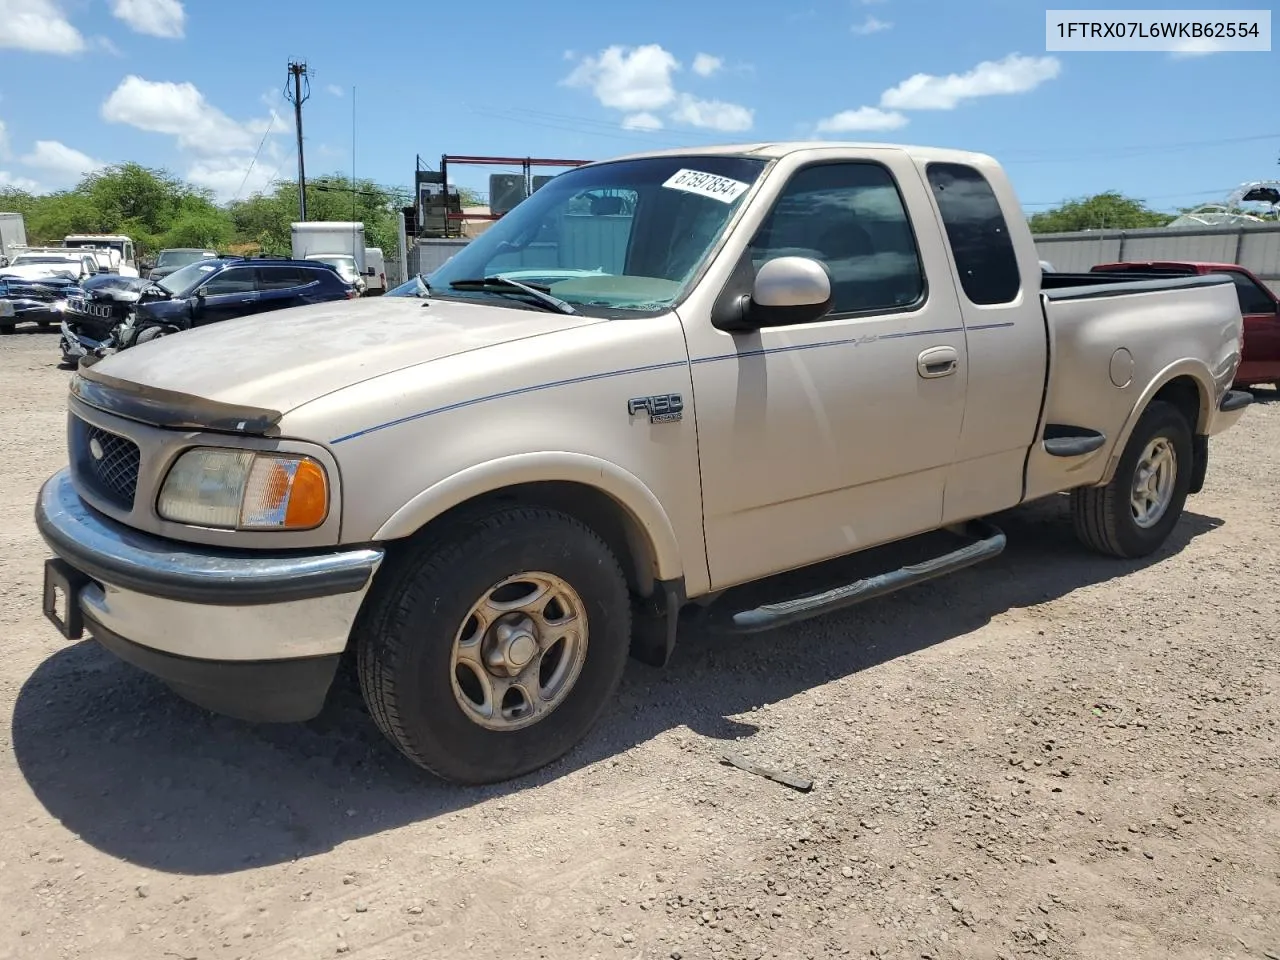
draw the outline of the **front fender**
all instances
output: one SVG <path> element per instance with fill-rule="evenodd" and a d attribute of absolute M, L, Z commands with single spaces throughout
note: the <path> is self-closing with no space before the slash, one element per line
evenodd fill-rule
<path fill-rule="evenodd" d="M 392 514 L 375 533 L 374 540 L 381 541 L 409 536 L 427 523 L 450 509 L 476 497 L 521 484 L 539 482 L 563 482 L 578 483 L 600 490 L 625 510 L 648 541 L 656 579 L 673 580 L 684 576 L 682 557 L 672 523 L 659 500 L 639 478 L 615 464 L 594 456 L 562 451 L 550 451 L 506 456 L 470 467 L 440 481 L 418 494 Z"/>

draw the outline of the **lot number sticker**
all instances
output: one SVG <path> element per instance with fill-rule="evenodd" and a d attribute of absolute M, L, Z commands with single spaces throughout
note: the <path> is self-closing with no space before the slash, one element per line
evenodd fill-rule
<path fill-rule="evenodd" d="M 733 179 L 695 170 L 681 169 L 669 178 L 662 186 L 718 200 L 727 204 L 731 203 L 748 190 L 750 185 Z"/>

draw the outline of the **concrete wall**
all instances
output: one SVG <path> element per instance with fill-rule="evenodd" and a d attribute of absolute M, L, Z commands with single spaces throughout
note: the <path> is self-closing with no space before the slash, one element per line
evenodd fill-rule
<path fill-rule="evenodd" d="M 1280 293 L 1280 223 L 1242 227 L 1166 228 L 1126 231 L 1095 231 L 1036 235 L 1035 242 L 1040 258 L 1050 261 L 1057 270 L 1067 272 L 1086 272 L 1094 265 L 1105 262 L 1153 260 L 1183 260 L 1234 263 L 1244 266 L 1260 278 L 1273 290 Z"/>

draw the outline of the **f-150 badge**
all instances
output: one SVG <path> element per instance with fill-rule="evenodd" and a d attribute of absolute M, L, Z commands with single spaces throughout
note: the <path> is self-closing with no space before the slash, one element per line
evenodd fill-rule
<path fill-rule="evenodd" d="M 650 423 L 665 423 L 678 421 L 682 419 L 683 401 L 680 394 L 666 394 L 634 398 L 628 400 L 628 411 L 630 416 L 634 416 L 641 412 L 647 412 Z"/>

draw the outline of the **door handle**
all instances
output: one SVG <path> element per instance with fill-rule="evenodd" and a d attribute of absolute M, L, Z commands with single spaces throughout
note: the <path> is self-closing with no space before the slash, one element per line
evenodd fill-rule
<path fill-rule="evenodd" d="M 948 346 L 929 348 L 918 355 L 917 368 L 919 375 L 923 378 L 938 378 L 948 376 L 955 373 L 958 368 L 959 356 L 955 348 Z"/>

